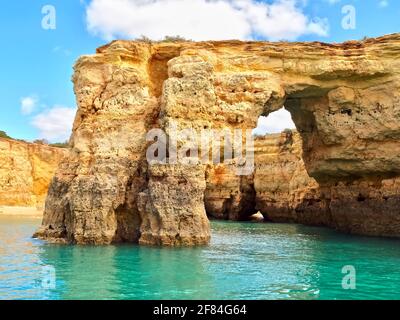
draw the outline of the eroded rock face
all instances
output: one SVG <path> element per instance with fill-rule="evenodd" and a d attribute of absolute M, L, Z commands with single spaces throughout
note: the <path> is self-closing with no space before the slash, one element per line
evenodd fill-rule
<path fill-rule="evenodd" d="M 0 205 L 9 206 L 13 206 L 34 207 L 43 208 L 49 185 L 58 165 L 67 153 L 67 150 L 63 149 L 50 147 L 45 145 L 28 143 L 14 140 L 0 138 Z"/>
<path fill-rule="evenodd" d="M 399 178 L 389 179 L 356 179 L 352 181 L 343 181 L 332 184 L 325 181 L 319 183 L 313 178 L 309 176 L 302 158 L 302 141 L 300 135 L 296 132 L 265 136 L 257 138 L 255 144 L 255 152 L 256 168 L 254 176 L 254 186 L 256 193 L 256 209 L 260 211 L 267 220 L 275 222 L 290 222 L 320 226 L 327 226 L 350 233 L 365 235 L 399 237 Z"/>
<path fill-rule="evenodd" d="M 222 164 L 215 165 L 208 165 L 206 172 L 206 181 L 207 185 L 205 193 L 205 205 L 207 214 L 213 218 L 224 220 L 233 220 L 238 221 L 243 220 L 247 220 L 251 215 L 256 213 L 256 193 L 254 187 L 254 175 L 245 176 L 237 175 L 236 168 L 233 166 Z"/>
<path fill-rule="evenodd" d="M 400 237 L 400 219 L 399 215 L 400 193 L 400 182 L 399 178 L 389 179 L 384 179 L 378 177 L 375 179 L 370 179 L 366 180 L 362 179 L 346 182 L 340 182 L 332 186 L 326 186 L 324 191 L 329 197 L 326 201 L 328 206 L 331 219 L 327 225 L 342 231 L 355 234 L 375 236 Z"/>
<path fill-rule="evenodd" d="M 148 191 L 139 194 L 139 209 L 142 219 L 140 244 L 152 245 L 154 244 L 171 246 L 180 245 L 207 244 L 210 239 L 210 228 L 204 207 L 204 194 L 206 186 L 204 178 L 204 166 L 200 165 L 186 166 L 188 165 L 174 165 L 152 164 L 149 168 L 149 176 Z M 190 193 L 186 192 L 190 189 Z"/>
<path fill-rule="evenodd" d="M 321 197 L 320 187 L 316 180 L 310 177 L 307 172 L 302 157 L 302 143 L 300 135 L 295 131 L 288 131 L 281 134 L 267 135 L 263 137 L 258 137 L 255 142 L 255 159 L 256 167 L 254 177 L 254 185 L 256 192 L 256 203 L 257 209 L 264 215 L 266 219 L 275 222 L 299 222 L 318 225 L 324 224 L 325 212 L 324 204 L 320 201 Z"/>
<path fill-rule="evenodd" d="M 214 218 L 229 220 L 248 220 L 254 213 L 261 212 L 267 220 L 275 222 L 308 222 L 314 224 L 323 224 L 324 214 L 322 207 L 320 187 L 316 180 L 309 176 L 302 158 L 302 141 L 300 135 L 295 131 L 289 130 L 280 134 L 272 134 L 256 137 L 254 145 L 255 159 L 255 169 L 253 174 L 248 176 L 238 176 L 233 167 L 224 164 L 209 166 L 206 177 L 207 185 L 205 196 L 205 204 L 208 215 Z"/>
<path fill-rule="evenodd" d="M 306 170 L 319 186 L 303 190 L 302 184 L 310 178 L 297 173 L 298 165 L 288 165 L 288 172 L 294 172 L 289 184 L 280 178 L 281 189 L 274 189 L 257 182 L 270 179 L 264 168 L 255 173 L 254 187 L 260 208 L 284 219 L 295 220 L 302 216 L 311 217 L 310 210 L 327 212 L 320 222 L 351 232 L 399 236 L 397 178 L 400 174 L 400 105 L 399 76 L 400 36 L 396 34 L 380 38 L 342 44 L 241 42 L 237 41 L 165 43 L 150 44 L 138 42 L 116 41 L 98 50 L 96 55 L 82 57 L 76 64 L 74 80 L 78 109 L 73 132 L 71 153 L 58 171 L 51 186 L 42 227 L 37 235 L 46 239 L 55 239 L 77 243 L 107 243 L 125 241 L 149 244 L 184 245 L 205 243 L 209 236 L 201 190 L 208 184 L 206 196 L 210 210 L 215 211 L 217 215 L 239 217 L 242 213 L 244 189 L 237 186 L 248 185 L 246 179 L 234 179 L 229 172 L 214 166 L 189 172 L 181 168 L 166 169 L 150 168 L 146 159 L 146 131 L 159 127 L 172 136 L 171 123 L 179 129 L 190 128 L 197 132 L 203 129 L 252 129 L 256 126 L 258 117 L 279 109 L 284 105 L 291 113 L 303 142 L 303 159 Z M 289 190 L 294 193 L 294 199 L 268 203 L 269 194 L 286 194 Z M 232 182 L 233 188 L 218 198 L 218 179 Z M 288 161 L 300 161 L 298 153 L 279 153 Z M 188 183 L 175 184 L 186 176 Z M 191 212 L 195 222 L 187 223 Z M 286 207 L 295 207 L 294 213 Z"/>

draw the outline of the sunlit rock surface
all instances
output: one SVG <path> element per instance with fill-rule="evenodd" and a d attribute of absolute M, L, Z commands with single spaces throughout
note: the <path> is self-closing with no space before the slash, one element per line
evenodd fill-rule
<path fill-rule="evenodd" d="M 29 143 L 15 140 L 0 138 L 0 206 L 9 206 L 32 207 L 43 208 L 49 185 L 60 161 L 68 152 L 64 149 L 51 147 L 46 145 Z"/>
<path fill-rule="evenodd" d="M 400 36 L 395 34 L 379 38 L 340 44 L 243 42 L 238 41 L 157 43 L 117 41 L 98 49 L 95 55 L 81 57 L 76 64 L 74 82 L 78 108 L 73 131 L 71 154 L 61 165 L 51 185 L 42 227 L 36 235 L 42 238 L 59 241 L 100 244 L 123 241 L 160 245 L 192 245 L 205 243 L 209 236 L 204 200 L 199 191 L 208 186 L 208 210 L 237 218 L 243 214 L 243 206 L 254 205 L 272 219 L 324 224 L 349 232 L 373 235 L 400 236 L 399 196 L 400 154 L 400 67 Z M 153 171 L 146 160 L 146 132 L 153 128 L 162 128 L 169 134 L 169 125 L 174 122 L 179 129 L 188 128 L 198 131 L 205 128 L 220 129 L 252 129 L 256 127 L 258 117 L 279 110 L 283 105 L 290 111 L 302 141 L 302 157 L 306 171 L 298 172 L 298 163 L 288 165 L 288 180 L 277 173 L 277 180 L 272 181 L 265 169 L 256 170 L 253 197 L 257 200 L 252 204 L 245 197 L 246 178 L 233 178 L 231 174 L 217 166 L 196 167 L 185 178 L 185 170 L 180 168 Z M 218 179 L 232 183 L 232 191 L 221 190 L 223 201 L 215 200 Z M 282 150 L 282 159 L 300 162 L 300 149 L 291 154 Z M 188 223 L 191 211 L 196 222 Z M 273 194 L 278 196 L 277 202 L 270 201 Z M 289 192 L 291 199 L 283 198 Z"/>

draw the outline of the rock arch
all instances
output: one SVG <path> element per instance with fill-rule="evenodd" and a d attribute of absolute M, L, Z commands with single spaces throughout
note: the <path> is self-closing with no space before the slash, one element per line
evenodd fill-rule
<path fill-rule="evenodd" d="M 313 216 L 317 216 L 318 223 L 355 233 L 396 237 L 400 235 L 399 191 L 400 181 L 400 123 L 399 60 L 400 36 L 396 34 L 375 39 L 341 44 L 240 42 L 236 41 L 214 42 L 150 43 L 117 41 L 98 49 L 97 54 L 80 58 L 75 67 L 74 81 L 78 107 L 68 159 L 61 165 L 50 188 L 42 227 L 35 235 L 40 238 L 77 243 L 93 243 L 98 244 L 125 241 L 161 245 L 191 245 L 209 243 L 210 233 L 204 203 L 204 191 L 206 187 L 206 173 L 212 165 L 171 165 L 149 164 L 146 160 L 146 132 L 154 128 L 162 128 L 168 133 L 172 121 L 180 128 L 191 128 L 196 131 L 206 128 L 253 129 L 260 115 L 267 115 L 285 105 L 290 112 L 302 139 L 302 158 L 310 178 L 316 182 L 314 204 L 310 199 Z M 308 215 L 303 202 L 292 207 L 290 221 L 310 223 L 316 220 Z"/>

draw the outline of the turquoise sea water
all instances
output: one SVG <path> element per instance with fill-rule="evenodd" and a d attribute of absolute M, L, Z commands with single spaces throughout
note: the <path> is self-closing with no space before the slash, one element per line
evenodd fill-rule
<path fill-rule="evenodd" d="M 40 223 L 39 219 L 0 217 L 0 299 L 396 299 L 400 298 L 400 241 L 349 236 L 340 234 L 330 230 L 293 225 L 212 222 L 213 238 L 210 246 L 198 248 L 168 249 L 141 247 L 129 245 L 93 247 L 50 245 L 30 237 Z M 342 268 L 347 265 L 354 266 L 356 271 L 356 290 L 342 290 Z"/>

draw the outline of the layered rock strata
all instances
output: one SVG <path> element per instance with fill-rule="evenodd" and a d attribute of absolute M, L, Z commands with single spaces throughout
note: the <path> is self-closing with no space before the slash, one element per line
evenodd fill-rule
<path fill-rule="evenodd" d="M 0 205 L 5 206 L 10 206 L 33 207 L 43 208 L 49 185 L 58 165 L 67 153 L 67 150 L 40 144 L 27 143 L 22 141 L 0 138 Z"/>
<path fill-rule="evenodd" d="M 257 138 L 255 144 L 255 157 L 256 167 L 254 177 L 254 188 L 256 192 L 256 208 L 264 215 L 265 219 L 274 222 L 289 222 L 320 226 L 328 226 L 345 232 L 364 235 L 396 237 L 399 235 L 398 226 L 399 217 L 396 213 L 399 207 L 399 179 L 356 179 L 352 181 L 343 181 L 333 184 L 323 182 L 319 183 L 313 178 L 309 176 L 302 158 L 302 141 L 300 135 L 296 132 L 287 132 L 277 135 L 269 135 Z"/>
<path fill-rule="evenodd" d="M 238 175 L 234 167 L 222 164 L 216 165 L 209 165 L 206 172 L 205 208 L 209 217 L 222 220 L 232 220 L 236 221 L 247 220 L 251 215 L 256 213 L 256 193 L 254 187 L 254 174 L 247 176 Z"/>
<path fill-rule="evenodd" d="M 308 175 L 302 156 L 302 143 L 300 135 L 294 131 L 287 131 L 281 134 L 267 135 L 263 137 L 258 137 L 255 142 L 255 161 L 256 165 L 254 177 L 254 187 L 256 191 L 256 207 L 264 216 L 268 220 L 275 222 L 299 222 L 311 224 L 322 224 L 325 214 L 321 198 L 320 186 L 316 181 Z"/>
<path fill-rule="evenodd" d="M 150 43 L 126 41 L 116 41 L 97 50 L 97 54 L 80 58 L 75 67 L 74 82 L 78 108 L 71 141 L 73 150 L 60 167 L 51 185 L 42 226 L 36 236 L 66 242 L 99 244 L 126 241 L 147 244 L 186 245 L 204 244 L 209 237 L 204 200 L 199 191 L 206 187 L 206 172 L 211 189 L 219 178 L 230 180 L 228 172 L 220 174 L 221 169 L 211 164 L 192 165 L 189 171 L 180 167 L 160 168 L 146 160 L 146 132 L 161 127 L 171 139 L 173 124 L 179 129 L 188 128 L 196 132 L 206 129 L 254 129 L 259 116 L 268 114 L 284 106 L 290 111 L 302 140 L 302 156 L 306 170 L 319 186 L 321 204 L 314 200 L 314 194 L 305 195 L 298 191 L 298 199 L 310 197 L 310 206 L 299 200 L 295 212 L 314 210 L 327 212 L 321 222 L 349 232 L 375 235 L 400 236 L 398 178 L 400 174 L 400 67 L 400 36 L 395 34 L 379 38 L 340 44 L 243 42 L 237 41 L 209 42 Z M 239 197 L 223 196 L 230 201 L 210 202 L 210 209 L 229 216 L 234 207 L 236 217 L 247 201 L 241 201 L 242 188 L 235 182 Z M 284 201 L 275 205 L 260 199 L 258 206 L 269 212 L 276 211 L 282 217 L 294 215 L 286 211 Z M 268 194 L 268 187 L 261 185 L 258 193 Z M 295 172 L 291 188 L 295 189 L 298 177 Z M 254 191 L 257 197 L 257 175 Z M 173 155 L 166 153 L 167 161 Z M 240 178 L 239 185 L 246 182 Z"/>

